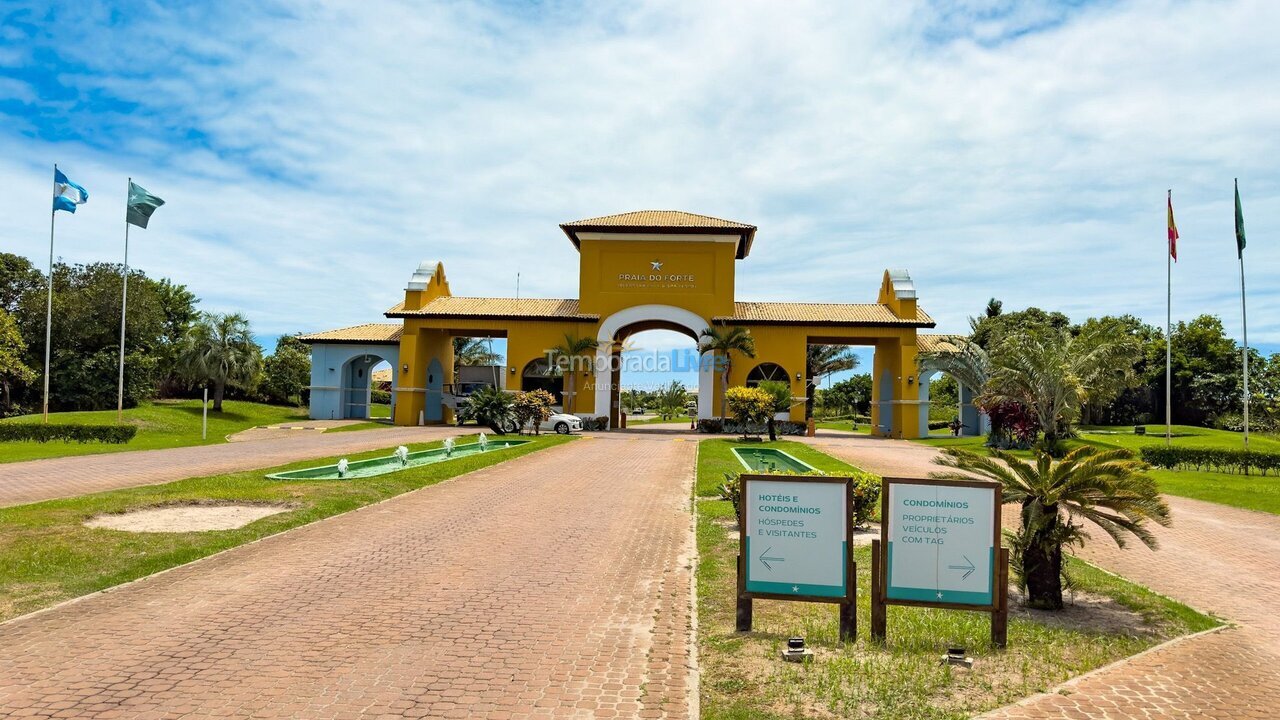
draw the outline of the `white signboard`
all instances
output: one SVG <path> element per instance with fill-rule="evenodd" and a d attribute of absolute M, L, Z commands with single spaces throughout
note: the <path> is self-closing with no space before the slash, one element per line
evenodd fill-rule
<path fill-rule="evenodd" d="M 767 480 L 744 477 L 743 500 L 744 505 L 743 542 L 746 572 L 745 588 L 747 592 L 778 595 L 845 598 L 848 584 L 852 579 L 848 577 L 848 480 L 843 479 L 835 481 L 798 478 L 794 480 Z"/>
<path fill-rule="evenodd" d="M 976 482 L 973 486 L 940 481 L 918 481 L 908 482 L 889 480 L 888 484 L 887 515 L 887 556 L 886 599 L 918 602 L 983 606 L 992 606 L 999 520 L 999 485 Z"/>

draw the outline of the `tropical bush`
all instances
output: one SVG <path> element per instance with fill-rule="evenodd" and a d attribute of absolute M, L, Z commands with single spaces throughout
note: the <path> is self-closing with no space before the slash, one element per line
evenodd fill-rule
<path fill-rule="evenodd" d="M 755 343 L 749 329 L 741 327 L 709 326 L 699 334 L 699 350 L 701 354 L 714 353 L 716 366 L 720 371 L 721 388 L 725 390 L 721 403 L 721 416 L 725 416 L 728 399 L 728 381 L 734 352 L 749 358 L 755 358 Z"/>
<path fill-rule="evenodd" d="M 742 485 L 740 472 L 723 472 L 725 482 L 718 487 L 719 496 L 724 500 L 728 501 L 733 505 L 734 511 L 740 525 L 742 521 L 741 512 L 741 497 Z"/>
<path fill-rule="evenodd" d="M 530 426 L 534 435 L 540 434 L 540 424 L 550 418 L 555 399 L 551 393 L 543 389 L 521 391 L 514 394 L 512 405 L 512 411 L 522 433 L 526 426 Z"/>
<path fill-rule="evenodd" d="M 512 395 L 498 388 L 486 386 L 475 391 L 469 396 L 465 405 L 459 408 L 459 421 L 474 420 L 478 423 L 487 426 L 499 435 L 504 434 L 515 423 L 514 400 Z"/>
<path fill-rule="evenodd" d="M 1080 520 L 1086 520 L 1106 531 L 1121 548 L 1131 534 L 1153 549 L 1158 544 L 1146 525 L 1147 521 L 1170 525 L 1169 509 L 1161 498 L 1154 480 L 1147 472 L 1150 467 L 1125 448 L 1103 451 L 1089 445 L 1073 449 L 1058 463 L 1046 452 L 1038 452 L 1034 465 L 997 449 L 987 457 L 957 448 L 945 448 L 935 462 L 952 470 L 930 473 L 931 477 L 947 480 L 972 480 L 974 475 L 1001 483 L 1003 503 L 1018 503 L 1021 507 L 1021 528 L 1008 534 L 1015 576 L 1031 607 L 1056 610 L 1063 608 L 1064 548 L 1081 545 L 1088 539 Z"/>
<path fill-rule="evenodd" d="M 859 471 L 851 474 L 853 482 L 852 492 L 853 498 L 851 511 L 852 523 L 855 528 L 864 528 L 875 515 L 879 507 L 882 484 L 882 478 L 872 474 Z"/>
<path fill-rule="evenodd" d="M 377 404 L 391 404 L 391 391 L 372 389 L 370 391 L 370 402 Z"/>
<path fill-rule="evenodd" d="M 267 401 L 279 404 L 292 404 L 305 405 L 309 399 L 309 388 L 311 376 L 310 348 L 295 336 L 285 335 L 278 338 L 274 353 L 262 360 L 262 380 L 259 387 L 260 392 Z M 385 400 L 373 399 L 374 402 L 390 403 L 389 392 Z"/>
<path fill-rule="evenodd" d="M 609 421 L 609 416 L 586 416 L 581 418 L 583 422 L 583 429 L 590 431 L 602 431 L 608 429 Z"/>
<path fill-rule="evenodd" d="M 261 349 L 253 339 L 248 319 L 240 314 L 201 313 L 197 321 L 182 338 L 177 351 L 177 359 L 180 372 L 193 383 L 213 385 L 213 411 L 221 413 L 223 400 L 227 386 L 249 389 L 256 383 L 262 364 Z"/>
<path fill-rule="evenodd" d="M 1144 446 L 1141 450 L 1142 460 L 1154 466 L 1167 469 L 1209 471 L 1248 475 L 1255 469 L 1265 476 L 1272 472 L 1280 472 L 1280 453 L 1208 448 L 1200 448 L 1173 446 Z"/>
<path fill-rule="evenodd" d="M 764 426 L 773 413 L 774 399 L 769 393 L 758 388 L 738 387 L 732 387 L 725 394 L 726 403 L 733 419 L 738 422 L 742 430 L 743 438 L 747 439 L 753 434 L 752 429 L 758 426 Z"/>
<path fill-rule="evenodd" d="M 127 443 L 135 437 L 138 427 L 133 425 L 43 424 L 9 422 L 0 424 L 0 441 L 19 441 L 40 442 L 61 441 L 65 442 L 121 444 Z"/>

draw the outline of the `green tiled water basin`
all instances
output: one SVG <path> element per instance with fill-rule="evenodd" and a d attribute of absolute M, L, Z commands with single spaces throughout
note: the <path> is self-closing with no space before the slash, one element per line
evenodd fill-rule
<path fill-rule="evenodd" d="M 730 449 L 745 468 L 751 471 L 764 473 L 781 471 L 805 474 L 825 474 L 812 466 L 781 450 L 763 447 L 735 447 Z"/>
<path fill-rule="evenodd" d="M 512 447 L 528 443 L 532 440 L 499 438 L 489 440 L 483 448 L 478 442 L 456 445 L 449 454 L 444 447 L 410 453 L 403 464 L 396 456 L 389 456 L 349 462 L 346 475 L 339 475 L 337 464 L 328 465 L 270 474 L 266 478 L 280 480 L 346 480 L 376 476 L 420 466 L 443 462 L 482 453 L 494 453 Z"/>

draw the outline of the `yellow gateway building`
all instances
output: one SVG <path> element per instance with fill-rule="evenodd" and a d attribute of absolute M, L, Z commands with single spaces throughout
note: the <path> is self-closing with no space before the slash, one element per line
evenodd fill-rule
<path fill-rule="evenodd" d="M 565 399 L 576 415 L 609 417 L 611 428 L 619 422 L 619 354 L 625 340 L 634 333 L 656 329 L 674 330 L 695 339 L 708 327 L 745 327 L 755 340 L 756 357 L 732 356 L 728 386 L 749 385 L 760 379 L 787 379 L 797 400 L 806 396 L 806 346 L 811 343 L 874 346 L 872 424 L 879 434 L 900 437 L 927 436 L 927 402 L 920 399 L 916 357 L 921 344 L 934 344 L 939 336 L 917 336 L 919 328 L 932 328 L 935 322 L 917 305 L 916 291 L 906 271 L 886 270 L 875 303 L 752 302 L 735 299 L 735 264 L 749 257 L 757 228 L 752 225 L 679 211 L 640 211 L 564 223 L 560 227 L 579 254 L 578 299 L 495 298 L 454 296 L 442 263 L 424 262 L 409 280 L 402 300 L 384 314 L 400 322 L 362 325 L 303 336 L 313 350 L 312 418 L 367 417 L 369 402 L 369 374 L 382 360 L 393 366 L 392 415 L 397 425 L 452 422 L 450 394 L 460 379 L 454 371 L 454 337 L 505 338 L 506 364 L 487 370 L 497 385 L 513 390 L 547 386 L 548 377 Z M 565 344 L 566 337 L 596 339 L 595 361 L 576 364 L 570 381 L 549 369 L 548 349 Z M 722 393 L 719 368 L 711 361 L 698 364 L 698 417 L 716 417 Z M 792 408 L 791 420 L 804 422 L 804 408 L 801 402 Z"/>

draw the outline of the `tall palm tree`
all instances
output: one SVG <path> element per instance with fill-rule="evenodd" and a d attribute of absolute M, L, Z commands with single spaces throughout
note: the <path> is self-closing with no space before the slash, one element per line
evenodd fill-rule
<path fill-rule="evenodd" d="M 250 388 L 257 377 L 262 365 L 262 350 L 253 339 L 249 322 L 242 314 L 203 313 L 183 337 L 178 348 L 177 361 L 180 372 L 192 381 L 212 384 L 214 391 L 214 412 L 221 412 L 226 386 Z"/>
<path fill-rule="evenodd" d="M 1015 567 L 1030 606 L 1051 609 L 1062 609 L 1063 547 L 1082 544 L 1087 536 L 1078 520 L 1086 520 L 1103 529 L 1121 548 L 1131 534 L 1153 549 L 1158 543 L 1145 524 L 1149 520 L 1165 526 L 1171 524 L 1169 508 L 1160 497 L 1155 481 L 1147 472 L 1148 466 L 1127 449 L 1103 451 L 1091 446 L 1080 446 L 1055 463 L 1047 452 L 1039 452 L 1033 465 L 1003 451 L 992 451 L 989 457 L 954 448 L 945 448 L 934 462 L 953 470 L 930 473 L 931 477 L 949 480 L 973 480 L 971 473 L 1001 483 L 1003 502 L 1021 505 L 1021 528 L 1011 536 Z"/>
<path fill-rule="evenodd" d="M 969 388 L 975 393 L 982 392 L 990 378 L 991 370 L 991 361 L 987 352 L 975 342 L 962 336 L 948 337 L 948 342 L 954 349 L 918 353 L 917 364 L 920 368 L 928 367 L 950 375 L 961 384 Z"/>
<path fill-rule="evenodd" d="M 805 420 L 809 420 L 813 415 L 815 390 L 821 382 L 822 378 L 834 373 L 857 368 L 859 359 L 848 345 L 809 344 L 806 350 L 806 387 Z"/>
<path fill-rule="evenodd" d="M 755 358 L 755 344 L 754 339 L 746 328 L 740 327 L 710 326 L 702 330 L 699 337 L 700 345 L 699 349 L 700 355 L 715 353 L 720 357 L 721 373 L 721 396 L 720 417 L 725 417 L 726 410 L 725 397 L 728 387 L 728 380 L 732 362 L 732 353 L 737 352 L 749 358 Z"/>
<path fill-rule="evenodd" d="M 568 380 L 568 391 L 564 403 L 564 411 L 572 414 L 572 407 L 576 400 L 575 391 L 575 381 L 579 370 L 575 359 L 583 356 L 590 351 L 596 350 L 599 346 L 598 340 L 590 337 L 580 337 L 565 333 L 564 342 L 552 348 L 551 353 L 553 362 L 551 367 L 566 373 Z"/>

